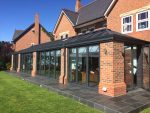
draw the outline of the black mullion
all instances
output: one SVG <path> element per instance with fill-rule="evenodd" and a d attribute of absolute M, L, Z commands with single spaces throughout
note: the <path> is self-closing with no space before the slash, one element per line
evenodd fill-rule
<path fill-rule="evenodd" d="M 76 48 L 76 81 L 74 81 L 78 83 L 78 59 L 79 55 L 78 50 L 80 48 Z"/>
<path fill-rule="evenodd" d="M 54 63 L 55 61 L 54 70 L 54 77 L 56 80 L 56 51 L 54 51 Z"/>
<path fill-rule="evenodd" d="M 134 81 L 133 68 L 133 46 L 131 46 L 131 70 L 132 80 L 133 78 L 132 82 L 133 82 L 131 87 L 133 88 L 134 86 Z"/>
<path fill-rule="evenodd" d="M 148 62 L 149 70 L 149 90 L 150 88 L 150 43 L 149 45 L 149 57 L 148 55 L 149 59 L 149 64 Z"/>
<path fill-rule="evenodd" d="M 86 75 L 87 77 L 86 78 L 87 86 L 89 86 L 89 77 L 90 79 L 89 74 L 90 76 L 89 71 L 89 47 L 86 47 L 87 52 L 86 53 Z"/>
<path fill-rule="evenodd" d="M 44 74 L 46 77 L 46 51 L 44 51 Z"/>
<path fill-rule="evenodd" d="M 49 64 L 48 62 L 49 68 L 48 75 L 50 78 L 50 58 L 51 54 L 49 50 Z"/>

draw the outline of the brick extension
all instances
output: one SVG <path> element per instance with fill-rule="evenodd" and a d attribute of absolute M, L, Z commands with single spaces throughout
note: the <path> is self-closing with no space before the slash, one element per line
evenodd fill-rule
<path fill-rule="evenodd" d="M 126 86 L 124 82 L 124 56 L 123 58 L 122 54 L 124 51 L 124 45 L 123 43 L 113 42 L 110 42 L 106 43 L 101 43 L 100 46 L 100 80 L 99 89 L 99 93 L 110 96 L 118 96 L 126 94 Z M 102 91 L 105 89 L 106 89 L 106 91 Z"/>

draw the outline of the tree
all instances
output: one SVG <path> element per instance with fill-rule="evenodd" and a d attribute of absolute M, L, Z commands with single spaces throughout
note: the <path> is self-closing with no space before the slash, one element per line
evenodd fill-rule
<path fill-rule="evenodd" d="M 11 61 L 11 55 L 13 51 L 12 46 L 12 44 L 10 42 L 0 41 L 0 70 L 8 69 L 7 68 L 8 63 L 12 62 Z"/>

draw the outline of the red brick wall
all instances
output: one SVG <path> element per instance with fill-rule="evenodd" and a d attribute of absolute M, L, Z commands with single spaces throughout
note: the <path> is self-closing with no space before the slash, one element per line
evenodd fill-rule
<path fill-rule="evenodd" d="M 60 33 L 69 31 L 69 37 L 77 35 L 76 34 L 76 33 L 71 23 L 65 15 L 63 14 L 57 27 L 54 33 L 55 35 L 55 40 L 61 39 L 60 38 L 60 34 L 59 36 Z"/>
<path fill-rule="evenodd" d="M 31 47 L 31 43 L 34 43 L 35 45 L 39 44 L 39 40 L 36 33 L 32 31 L 32 29 L 29 31 L 18 40 L 15 45 L 15 51 L 19 51 L 23 49 L 25 49 Z M 46 33 L 41 30 L 41 34 L 40 37 L 41 43 L 50 42 L 50 38 Z M 36 27 L 32 28 L 35 29 L 35 28 Z"/>
<path fill-rule="evenodd" d="M 34 43 L 36 46 L 38 43 L 38 39 L 35 34 L 32 30 L 32 29 L 28 32 L 17 41 L 15 45 L 16 45 L 15 50 L 15 51 L 19 51 L 23 49 L 25 49 L 29 47 L 31 47 L 31 43 Z"/>
<path fill-rule="evenodd" d="M 49 36 L 42 30 L 41 31 L 41 36 L 40 34 L 41 39 L 41 43 L 44 43 L 52 41 L 51 40 Z"/>
<path fill-rule="evenodd" d="M 101 43 L 100 46 L 100 80 L 99 89 L 99 93 L 110 96 L 117 96 L 126 94 L 126 86 L 124 82 L 124 56 L 123 58 L 122 53 L 124 49 L 124 44 L 122 43 L 113 42 L 110 42 L 106 43 Z M 104 86 L 105 88 L 106 86 L 107 90 L 106 92 L 102 90 Z"/>
<path fill-rule="evenodd" d="M 134 10 L 138 9 L 142 7 L 150 5 L 150 0 L 118 0 L 118 1 L 113 9 L 109 15 L 107 21 L 108 23 L 107 24 L 109 29 L 119 32 L 121 32 L 121 19 L 120 14 L 121 14 Z M 150 30 L 144 31 L 136 32 L 136 14 L 137 13 L 133 14 L 133 21 L 134 19 L 133 26 L 134 24 L 133 29 L 134 27 L 133 32 L 134 33 L 129 33 L 128 35 L 138 38 L 145 40 L 150 41 Z"/>

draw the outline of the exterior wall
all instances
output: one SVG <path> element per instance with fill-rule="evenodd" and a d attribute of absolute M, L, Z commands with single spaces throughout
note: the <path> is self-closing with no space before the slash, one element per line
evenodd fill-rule
<path fill-rule="evenodd" d="M 114 31 L 121 32 L 121 19 L 120 15 L 124 13 L 126 13 L 140 8 L 150 5 L 150 1 L 148 0 L 118 0 L 118 1 L 111 12 L 110 13 L 107 19 L 107 24 L 108 28 Z M 136 32 L 136 13 L 133 13 L 133 32 L 126 35 L 134 36 L 133 37 L 145 40 L 150 41 L 150 30 L 140 31 Z"/>
<path fill-rule="evenodd" d="M 84 26 L 86 27 L 81 27 L 76 29 L 77 34 L 83 33 L 81 32 L 83 29 L 87 29 L 87 32 L 91 32 L 88 30 L 92 27 L 96 28 L 93 30 L 98 30 L 106 28 L 107 24 L 106 26 L 107 22 L 108 21 L 104 20 L 103 21 L 95 23 L 95 24 Z"/>
<path fill-rule="evenodd" d="M 65 15 L 63 14 L 59 23 L 59 24 L 56 29 L 54 33 L 55 35 L 55 40 L 59 40 L 60 38 L 60 33 L 67 32 L 68 32 L 68 37 L 75 36 L 76 34 L 76 33 L 71 23 Z"/>
<path fill-rule="evenodd" d="M 39 40 L 37 34 L 36 33 L 32 31 L 32 29 L 29 31 L 16 42 L 15 47 L 15 51 L 18 51 L 31 47 L 31 44 L 34 43 L 34 45 L 38 45 L 39 44 Z M 45 33 L 41 30 L 40 41 L 41 43 L 50 42 L 50 37 Z M 36 27 L 32 28 L 35 29 L 35 28 Z"/>
<path fill-rule="evenodd" d="M 106 43 L 101 43 L 100 46 L 100 80 L 99 89 L 99 93 L 102 94 L 114 97 L 114 96 L 118 96 L 126 94 L 126 85 L 124 81 L 124 56 L 123 58 L 122 54 L 124 51 L 124 45 L 123 43 L 113 42 L 110 42 Z"/>
<path fill-rule="evenodd" d="M 50 42 L 51 40 L 49 36 L 42 30 L 42 29 L 41 27 L 41 31 L 40 38 L 41 36 L 40 41 L 42 43 Z"/>
<path fill-rule="evenodd" d="M 38 44 L 38 40 L 35 34 L 32 30 L 32 29 L 28 32 L 17 41 L 15 45 L 16 45 L 15 50 L 16 51 L 18 51 L 31 47 L 31 43 L 34 43 L 36 46 Z"/>

